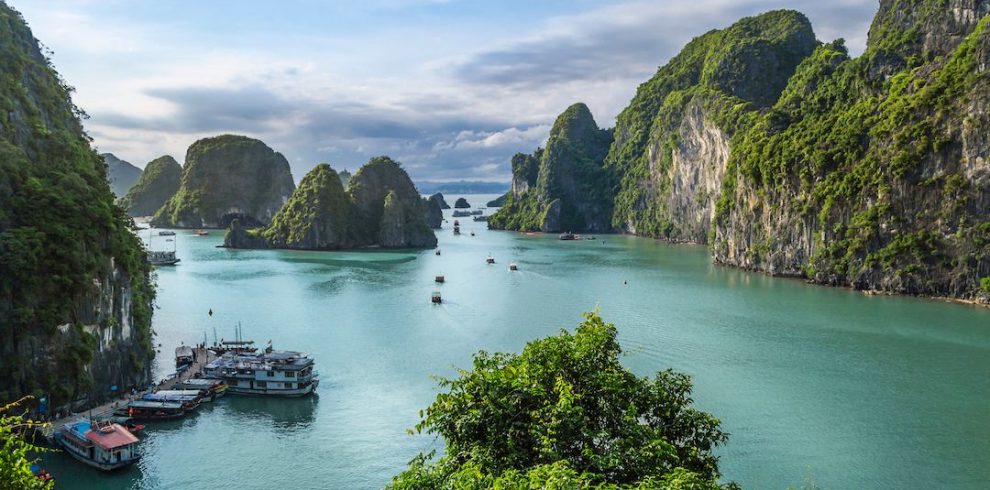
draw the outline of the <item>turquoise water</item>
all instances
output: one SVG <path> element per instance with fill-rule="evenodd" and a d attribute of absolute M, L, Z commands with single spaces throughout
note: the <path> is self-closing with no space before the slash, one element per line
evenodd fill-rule
<path fill-rule="evenodd" d="M 154 323 L 162 353 L 156 373 L 163 377 L 172 367 L 171 353 L 179 343 L 202 342 L 204 334 L 230 338 L 238 321 L 248 337 L 286 349 L 305 350 L 315 357 L 322 378 L 317 397 L 281 400 L 227 397 L 180 421 L 153 424 L 142 441 L 143 461 L 122 472 L 106 476 L 60 454 L 45 457 L 61 488 L 243 488 L 380 488 L 416 454 L 441 445 L 431 437 L 406 434 L 437 392 L 431 374 L 449 375 L 480 349 L 518 351 L 526 341 L 577 325 L 583 312 L 599 306 L 604 317 L 617 325 L 627 366 L 643 376 L 668 367 L 694 375 L 696 404 L 720 417 L 732 437 L 720 452 L 723 476 L 751 489 L 780 489 L 801 484 L 809 473 L 823 488 L 989 488 L 990 480 L 990 310 L 911 298 L 875 297 L 713 266 L 704 247 L 672 246 L 634 237 L 614 236 L 575 242 L 486 230 L 483 224 L 461 219 L 465 235 L 453 237 L 449 227 L 438 233 L 442 252 L 344 252 L 234 251 L 216 248 L 223 236 L 196 237 L 190 231 L 177 231 L 179 266 L 157 271 L 159 291 Z M 432 290 L 442 290 L 444 305 L 430 305 Z M 437 273 L 445 273 L 447 283 L 436 288 L 432 280 Z M 518 260 L 519 272 L 506 270 L 510 260 Z M 494 267 L 484 264 L 489 252 L 498 260 Z"/>

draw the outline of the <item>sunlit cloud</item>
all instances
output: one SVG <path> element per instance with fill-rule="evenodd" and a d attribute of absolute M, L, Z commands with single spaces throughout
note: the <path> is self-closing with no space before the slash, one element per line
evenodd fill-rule
<path fill-rule="evenodd" d="M 838 0 L 833 2 L 750 0 L 623 1 L 601 4 L 562 1 L 477 3 L 436 0 L 372 0 L 361 3 L 296 1 L 278 3 L 226 0 L 193 3 L 108 0 L 10 0 L 12 6 L 22 11 L 37 37 L 53 50 L 56 67 L 76 89 L 75 101 L 92 116 L 84 122 L 96 145 L 140 166 L 165 153 L 182 161 L 186 147 L 198 138 L 229 132 L 260 138 L 290 159 L 296 180 L 319 161 L 354 170 L 373 155 L 388 154 L 401 161 L 416 180 L 509 180 L 511 154 L 544 145 L 555 116 L 575 101 L 586 102 L 601 125 L 610 127 L 637 87 L 693 37 L 728 25 L 741 17 L 776 8 L 793 8 L 807 13 L 822 41 L 844 36 L 853 53 L 861 52 L 876 0 Z"/>

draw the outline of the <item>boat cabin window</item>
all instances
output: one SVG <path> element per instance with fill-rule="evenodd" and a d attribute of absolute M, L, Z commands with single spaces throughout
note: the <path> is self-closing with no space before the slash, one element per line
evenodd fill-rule
<path fill-rule="evenodd" d="M 291 389 L 292 387 L 292 383 L 290 383 L 286 382 L 285 384 L 284 382 L 284 387 L 288 389 Z"/>
<path fill-rule="evenodd" d="M 267 386 L 267 382 L 265 381 L 258 381 L 257 384 L 258 387 L 262 388 L 266 388 Z"/>
<path fill-rule="evenodd" d="M 287 377 L 291 378 L 295 377 L 295 372 L 293 371 L 289 371 L 285 372 L 285 377 Z"/>
<path fill-rule="evenodd" d="M 270 377 L 274 377 L 275 375 L 274 371 L 267 371 L 267 376 Z"/>

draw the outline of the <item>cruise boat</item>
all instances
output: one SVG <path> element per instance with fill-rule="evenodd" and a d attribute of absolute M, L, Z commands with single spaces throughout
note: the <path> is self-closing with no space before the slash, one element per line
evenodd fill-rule
<path fill-rule="evenodd" d="M 175 265 L 181 260 L 176 257 L 176 251 L 148 251 L 147 256 L 148 262 L 153 265 Z"/>
<path fill-rule="evenodd" d="M 518 271 L 518 267 L 516 262 L 510 262 L 509 267 L 508 267 L 510 271 Z"/>
<path fill-rule="evenodd" d="M 105 471 L 115 470 L 129 465 L 139 460 L 141 456 L 137 449 L 138 438 L 122 426 L 111 422 L 95 423 L 89 420 L 77 420 L 66 424 L 55 431 L 54 438 L 57 444 L 76 459 L 90 466 Z"/>
<path fill-rule="evenodd" d="M 126 415 L 135 420 L 164 420 L 180 418 L 185 415 L 186 411 L 182 403 L 178 401 L 138 400 L 134 400 L 129 402 L 126 408 Z"/>
<path fill-rule="evenodd" d="M 495 264 L 495 260 L 493 256 L 489 255 L 486 259 L 486 263 L 489 264 Z"/>
<path fill-rule="evenodd" d="M 157 234 L 160 236 L 175 236 L 176 234 L 174 231 L 166 230 L 162 231 L 161 231 Z"/>
<path fill-rule="evenodd" d="M 314 367 L 314 360 L 304 353 L 292 351 L 275 351 L 270 346 L 258 354 L 229 352 L 204 366 L 203 378 L 223 380 L 228 386 L 227 392 L 231 394 L 296 397 L 314 393 L 319 383 L 319 376 Z"/>
<path fill-rule="evenodd" d="M 434 291 L 431 296 L 431 302 L 434 304 L 442 304 L 442 297 L 440 291 Z"/>
<path fill-rule="evenodd" d="M 435 276 L 435 282 L 438 283 L 444 283 L 445 281 L 445 277 L 443 274 L 439 274 Z"/>

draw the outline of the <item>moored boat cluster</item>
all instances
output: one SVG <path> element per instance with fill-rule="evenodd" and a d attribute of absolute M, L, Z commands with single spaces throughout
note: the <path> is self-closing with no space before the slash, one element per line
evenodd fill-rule
<path fill-rule="evenodd" d="M 146 428 L 141 423 L 179 419 L 192 414 L 203 404 L 215 401 L 226 394 L 289 397 L 304 396 L 314 393 L 319 383 L 319 375 L 315 368 L 313 359 L 304 353 L 293 351 L 276 351 L 270 346 L 259 352 L 250 340 L 218 343 L 210 348 L 181 346 L 176 349 L 177 372 L 154 389 L 141 393 L 134 392 L 123 404 L 116 402 L 98 416 L 74 417 L 66 421 L 56 422 L 50 437 L 51 442 L 65 452 L 86 465 L 105 471 L 112 471 L 137 462 L 141 457 L 137 435 Z"/>

